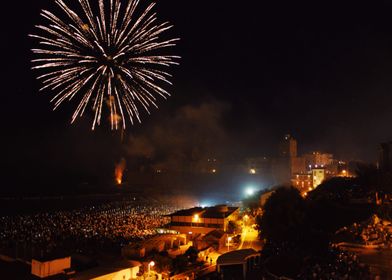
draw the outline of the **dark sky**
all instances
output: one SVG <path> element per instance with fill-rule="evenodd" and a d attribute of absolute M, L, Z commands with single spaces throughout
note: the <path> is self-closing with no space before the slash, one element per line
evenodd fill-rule
<path fill-rule="evenodd" d="M 376 160 L 377 143 L 392 139 L 392 19 L 392 1 L 287 1 L 159 0 L 157 8 L 160 19 L 169 21 L 176 26 L 170 34 L 182 38 L 174 52 L 182 57 L 181 65 L 172 69 L 174 85 L 170 90 L 173 97 L 160 104 L 161 109 L 154 111 L 152 116 L 144 116 L 144 124 L 129 128 L 131 135 L 138 137 L 151 127 L 159 126 L 162 119 L 174 114 L 184 106 L 201 106 L 206 103 L 224 105 L 227 109 L 222 113 L 221 124 L 230 139 L 231 151 L 238 156 L 261 155 L 273 155 L 279 138 L 288 131 L 299 139 L 301 152 L 320 149 L 348 159 Z M 51 112 L 50 94 L 38 93 L 38 86 L 30 69 L 31 49 L 35 44 L 27 35 L 34 31 L 33 24 L 42 23 L 39 14 L 40 9 L 53 7 L 53 1 L 8 1 L 2 4 L 1 55 L 2 132 L 3 152 L 2 162 L 5 177 L 14 181 L 24 178 L 41 179 L 48 174 L 59 179 L 80 174 L 94 175 L 97 171 L 111 173 L 112 167 L 124 151 L 117 134 L 103 128 L 90 132 L 90 118 L 80 119 L 73 127 L 69 123 L 73 107 L 65 106 L 55 112 Z"/>

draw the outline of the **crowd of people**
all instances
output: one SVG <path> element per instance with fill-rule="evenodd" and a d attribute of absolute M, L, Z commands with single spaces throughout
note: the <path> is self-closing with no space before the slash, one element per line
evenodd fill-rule
<path fill-rule="evenodd" d="M 134 240 L 143 239 L 156 234 L 156 228 L 162 227 L 169 222 L 169 218 L 164 216 L 177 210 L 173 207 L 156 203 L 142 203 L 131 200 L 112 202 L 101 205 L 70 211 L 64 211 L 40 213 L 32 215 L 6 216 L 0 217 L 0 251 L 18 257 L 27 258 L 37 256 L 45 257 L 52 254 L 77 253 L 93 253 L 99 250 L 117 250 L 122 246 Z"/>

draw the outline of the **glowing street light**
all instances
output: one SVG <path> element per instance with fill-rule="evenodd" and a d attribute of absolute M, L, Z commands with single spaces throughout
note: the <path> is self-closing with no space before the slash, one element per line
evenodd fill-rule
<path fill-rule="evenodd" d="M 249 187 L 245 190 L 245 194 L 248 196 L 252 196 L 255 192 L 255 190 L 253 188 Z"/>
<path fill-rule="evenodd" d="M 245 227 L 246 226 L 249 219 L 249 216 L 247 214 L 243 217 L 244 223 Z"/>
<path fill-rule="evenodd" d="M 229 250 L 230 247 L 230 242 L 232 239 L 232 237 L 228 237 L 227 239 L 228 243 L 227 241 L 228 249 L 229 252 L 230 248 Z"/>
<path fill-rule="evenodd" d="M 252 168 L 249 170 L 249 174 L 253 175 L 256 174 L 256 169 Z"/>
<path fill-rule="evenodd" d="M 155 262 L 154 261 L 150 261 L 150 263 L 148 265 L 148 274 L 150 277 L 150 271 L 151 267 L 154 267 L 155 266 Z"/>

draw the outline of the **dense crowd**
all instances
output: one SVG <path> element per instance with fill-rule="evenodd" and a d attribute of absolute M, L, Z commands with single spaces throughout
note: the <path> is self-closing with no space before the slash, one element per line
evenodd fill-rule
<path fill-rule="evenodd" d="M 156 204 L 143 205 L 132 200 L 130 201 L 112 202 L 98 206 L 69 211 L 64 211 L 41 213 L 33 215 L 7 216 L 0 217 L 0 250 L 12 255 L 18 255 L 23 257 L 36 256 L 44 256 L 52 254 L 77 252 L 82 253 L 93 253 L 99 250 L 115 250 L 132 240 L 143 239 L 156 234 L 156 228 L 164 226 L 170 219 L 164 216 L 174 211 L 174 207 Z"/>

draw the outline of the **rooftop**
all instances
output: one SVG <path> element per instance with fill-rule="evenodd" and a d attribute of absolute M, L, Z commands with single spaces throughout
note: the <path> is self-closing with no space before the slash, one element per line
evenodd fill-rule
<path fill-rule="evenodd" d="M 142 265 L 140 262 L 136 261 L 122 261 L 111 264 L 108 264 L 94 268 L 78 273 L 74 279 L 77 280 L 86 280 L 100 277 L 125 269 L 136 267 L 138 267 Z"/>
<path fill-rule="evenodd" d="M 54 261 L 57 260 L 68 258 L 72 257 L 71 256 L 63 254 L 55 254 L 57 255 L 53 255 L 39 256 L 35 257 L 32 259 L 40 262 L 42 262 L 41 263 Z"/>
<path fill-rule="evenodd" d="M 259 255 L 259 253 L 253 249 L 243 249 L 241 250 L 237 250 L 226 253 L 218 257 L 217 262 L 217 264 L 237 264 L 244 263 L 248 257 L 252 256 Z"/>

